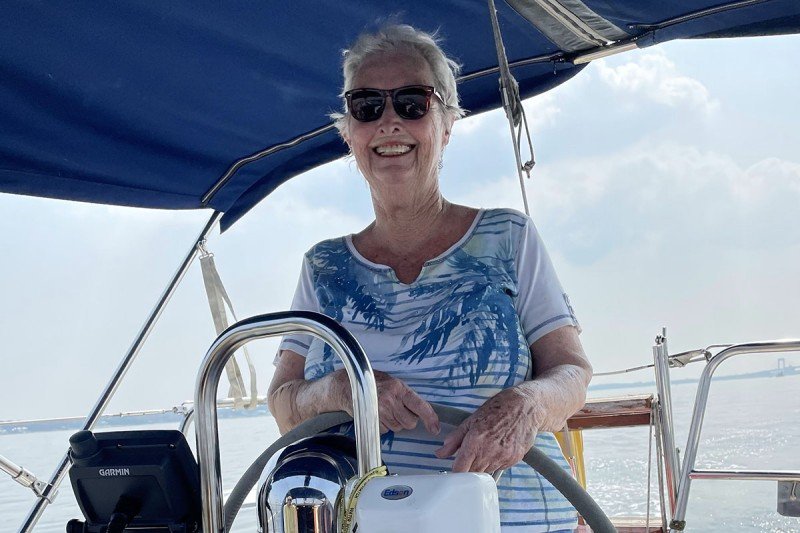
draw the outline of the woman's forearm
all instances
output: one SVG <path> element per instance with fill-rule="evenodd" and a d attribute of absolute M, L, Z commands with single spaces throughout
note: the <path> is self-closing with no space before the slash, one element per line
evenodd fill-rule
<path fill-rule="evenodd" d="M 284 434 L 303 422 L 321 413 L 345 410 L 349 412 L 350 408 L 344 400 L 340 384 L 337 379 L 337 371 L 317 380 L 296 379 L 284 382 L 269 392 L 268 401 L 271 412 L 277 423 L 281 434 Z"/>
<path fill-rule="evenodd" d="M 563 428 L 568 418 L 580 409 L 585 403 L 587 389 L 591 376 L 591 371 L 581 366 L 570 364 L 563 364 L 552 367 L 533 380 L 519 384 L 513 388 L 527 400 L 531 414 L 535 421 L 539 431 L 557 431 Z"/>

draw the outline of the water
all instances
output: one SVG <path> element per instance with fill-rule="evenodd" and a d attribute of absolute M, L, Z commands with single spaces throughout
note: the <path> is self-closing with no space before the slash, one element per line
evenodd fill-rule
<path fill-rule="evenodd" d="M 800 376 L 719 382 L 712 385 L 697 463 L 698 468 L 800 469 L 800 393 Z M 584 432 L 589 491 L 610 516 L 645 516 L 646 496 L 648 433 L 646 428 L 592 430 Z M 800 518 L 787 518 L 776 514 L 776 483 L 755 481 L 719 481 L 695 480 L 692 486 L 687 517 L 687 531 L 800 532 Z M 278 435 L 273 419 L 265 417 L 221 420 L 220 431 L 224 491 L 230 490 L 244 470 Z M 0 453 L 42 477 L 49 475 L 65 448 L 70 431 L 0 434 Z M 0 479 L 0 531 L 15 531 L 23 521 L 33 500 L 31 492 L 2 475 Z M 61 533 L 67 520 L 81 515 L 66 481 L 55 503 L 46 510 L 35 531 Z M 673 399 L 677 429 L 676 444 L 684 448 L 696 387 L 689 384 L 673 386 Z M 257 521 L 255 509 L 243 509 L 236 521 L 236 532 L 255 531 Z M 655 463 L 653 468 L 651 514 L 658 515 Z M 603 390 L 594 396 L 618 396 L 641 391 L 623 390 Z M 155 425 L 141 426 L 150 429 L 173 429 L 175 425 Z"/>
<path fill-rule="evenodd" d="M 712 382 L 696 464 L 696 468 L 728 468 L 800 470 L 800 393 L 800 376 Z M 647 477 L 647 428 L 626 428 L 617 430 L 605 429 L 584 432 L 588 490 L 609 515 L 645 516 Z M 776 511 L 777 483 L 766 481 L 696 480 L 692 482 L 687 513 L 687 531 L 800 532 L 800 518 L 781 517 Z M 685 446 L 696 389 L 695 384 L 673 385 L 673 402 L 676 427 L 676 445 L 682 450 Z M 654 462 L 652 486 L 651 515 L 661 514 L 657 496 L 656 471 Z M 610 396 L 616 391 L 603 391 L 602 396 Z"/>

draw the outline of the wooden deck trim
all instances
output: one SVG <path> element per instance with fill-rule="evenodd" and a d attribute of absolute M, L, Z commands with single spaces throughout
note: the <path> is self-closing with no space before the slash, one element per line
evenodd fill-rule
<path fill-rule="evenodd" d="M 646 521 L 645 517 L 616 517 L 611 519 L 612 522 L 617 529 L 618 533 L 665 533 L 661 526 L 661 516 L 651 516 L 649 528 L 646 525 Z"/>
<path fill-rule="evenodd" d="M 649 527 L 648 529 L 645 517 L 610 517 L 611 521 L 618 533 L 666 533 L 661 524 L 661 517 L 651 515 Z M 585 522 L 582 517 L 579 517 L 579 526 L 575 529 L 574 533 L 592 533 L 592 531 Z"/>
<path fill-rule="evenodd" d="M 585 406 L 569 419 L 567 423 L 570 429 L 585 429 L 619 427 L 645 426 L 650 424 L 653 395 L 636 395 L 614 398 L 593 399 L 586 402 Z"/>

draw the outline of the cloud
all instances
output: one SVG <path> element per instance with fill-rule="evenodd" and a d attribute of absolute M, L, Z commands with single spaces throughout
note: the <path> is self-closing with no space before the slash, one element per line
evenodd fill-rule
<path fill-rule="evenodd" d="M 705 254 L 717 249 L 732 248 L 761 249 L 800 244 L 800 212 L 795 207 L 800 204 L 800 164 L 775 158 L 767 158 L 750 165 L 741 165 L 729 155 L 678 143 L 646 141 L 607 156 L 577 158 L 536 166 L 532 180 L 526 183 L 529 201 L 536 220 L 555 234 L 567 259 L 576 263 L 591 264 L 620 248 L 643 247 L 653 249 L 668 243 L 678 243 L 694 252 Z M 521 208 L 518 179 L 514 176 L 506 176 L 490 182 L 484 182 L 461 196 L 458 200 L 484 206 L 504 205 Z"/>
<path fill-rule="evenodd" d="M 639 96 L 670 107 L 688 107 L 710 113 L 719 107 L 719 102 L 712 97 L 704 84 L 695 79 L 680 73 L 675 63 L 669 59 L 663 51 L 654 50 L 640 52 L 637 58 L 617 66 L 612 66 L 604 58 L 593 63 L 593 67 L 597 72 L 601 80 L 616 92 L 631 96 Z"/>
<path fill-rule="evenodd" d="M 489 113 L 483 113 L 476 115 L 470 116 L 457 120 L 454 125 L 453 130 L 454 135 L 461 135 L 465 136 L 484 131 L 487 123 L 493 120 L 493 114 Z"/>
<path fill-rule="evenodd" d="M 790 197 L 800 195 L 800 164 L 771 157 L 758 162 L 746 169 L 736 184 L 735 194 L 744 201 L 763 203 L 776 195 L 785 193 Z"/>
<path fill-rule="evenodd" d="M 540 131 L 555 124 L 562 112 L 561 108 L 557 103 L 557 95 L 552 92 L 548 92 L 525 101 L 524 105 L 528 122 L 530 128 Z"/>
<path fill-rule="evenodd" d="M 540 131 L 556 124 L 557 119 L 563 110 L 557 103 L 558 95 L 552 92 L 548 92 L 526 100 L 523 104 L 530 129 Z M 504 112 L 501 108 L 498 112 L 488 112 L 462 119 L 456 122 L 454 129 L 454 134 L 467 136 L 479 133 L 483 135 L 489 134 L 502 135 L 509 135 L 509 126 Z"/>

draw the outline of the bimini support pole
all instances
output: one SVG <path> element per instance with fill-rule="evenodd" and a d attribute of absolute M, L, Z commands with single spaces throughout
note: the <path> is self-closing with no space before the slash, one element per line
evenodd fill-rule
<path fill-rule="evenodd" d="M 43 492 L 47 485 L 41 481 L 32 473 L 25 468 L 14 463 L 0 454 L 0 471 L 6 472 L 16 482 L 23 486 L 31 489 L 39 497 L 43 496 Z"/>
<path fill-rule="evenodd" d="M 530 172 L 535 164 L 535 158 L 534 153 L 524 109 L 520 100 L 518 84 L 511 73 L 501 34 L 494 0 L 488 0 L 489 13 L 492 24 L 493 33 L 498 61 L 499 79 L 501 96 L 504 110 L 509 123 L 517 170 L 522 196 L 525 213 L 530 216 L 530 211 L 528 203 L 523 173 L 524 171 L 530 178 Z M 530 156 L 530 160 L 523 164 L 520 149 L 520 140 L 523 124 L 528 142 Z"/>
<path fill-rule="evenodd" d="M 222 215 L 222 212 L 214 211 L 168 284 L 164 291 L 128 350 L 85 421 L 82 429 L 91 430 L 98 419 L 102 414 L 159 318 L 163 310 L 177 288 L 198 252 L 198 245 L 205 240 Z M 21 533 L 31 532 L 47 506 L 52 500 L 69 469 L 70 464 L 68 454 L 65 453 L 38 501 L 34 504 L 20 530 Z"/>

